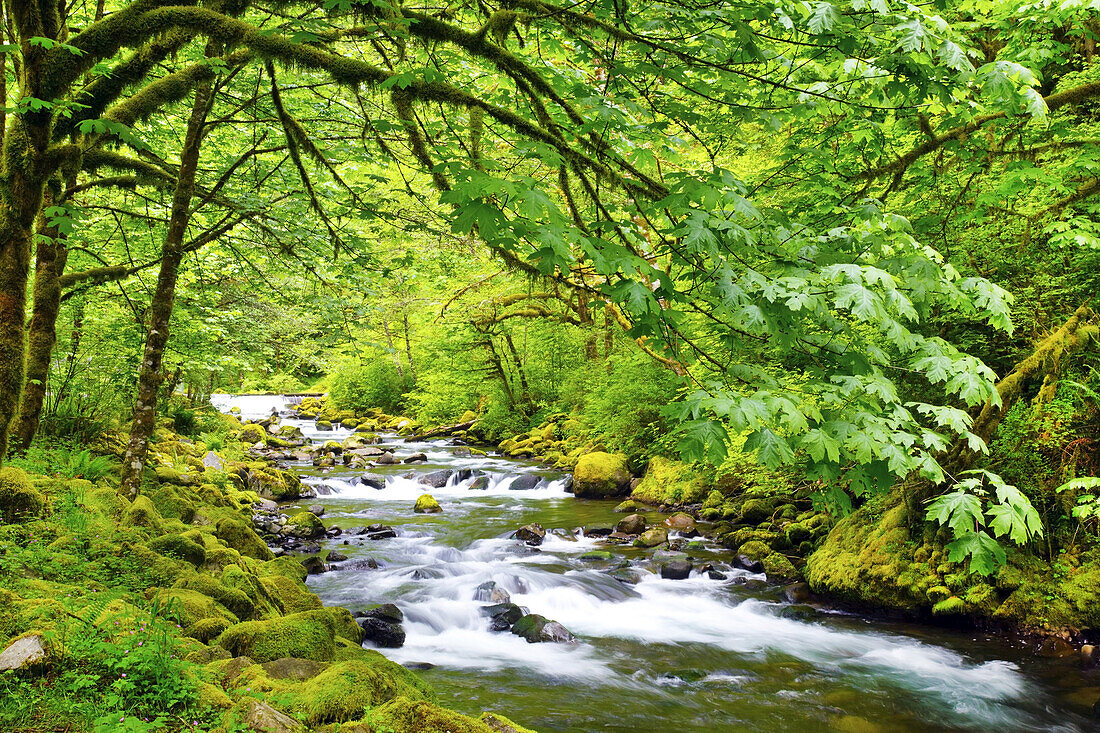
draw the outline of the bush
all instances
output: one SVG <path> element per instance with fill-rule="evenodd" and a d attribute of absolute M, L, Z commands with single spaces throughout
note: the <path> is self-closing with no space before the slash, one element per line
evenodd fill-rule
<path fill-rule="evenodd" d="M 380 409 L 387 413 L 400 413 L 404 406 L 404 395 L 409 386 L 405 379 L 399 374 L 395 365 L 384 357 L 365 364 L 348 365 L 340 368 L 330 377 L 329 400 L 337 410 L 350 410 L 361 413 L 373 408 Z"/>

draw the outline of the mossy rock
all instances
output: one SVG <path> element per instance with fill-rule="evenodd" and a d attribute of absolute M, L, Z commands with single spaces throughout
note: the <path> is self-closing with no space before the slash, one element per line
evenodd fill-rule
<path fill-rule="evenodd" d="M 707 495 L 703 502 L 703 509 L 720 509 L 725 501 L 725 497 L 719 490 L 711 490 Z"/>
<path fill-rule="evenodd" d="M 751 540 L 741 545 L 738 550 L 738 554 L 749 558 L 750 560 L 763 562 L 765 558 L 773 554 L 772 548 L 764 542 L 759 540 Z"/>
<path fill-rule="evenodd" d="M 307 511 L 299 511 L 290 517 L 287 522 L 286 527 L 292 535 L 302 538 L 310 539 L 322 537 L 325 533 L 325 527 L 319 518 L 311 512 Z"/>
<path fill-rule="evenodd" d="M 956 596 L 949 596 L 949 597 L 935 604 L 932 608 L 932 613 L 937 616 L 950 616 L 965 615 L 968 611 L 968 607 L 965 601 Z"/>
<path fill-rule="evenodd" d="M 199 591 L 183 588 L 168 588 L 159 591 L 156 596 L 157 600 L 166 616 L 174 619 L 185 629 L 207 619 L 218 619 L 225 622 L 225 627 L 238 622 L 238 618 L 223 606 Z"/>
<path fill-rule="evenodd" d="M 692 467 L 681 462 L 657 456 L 651 459 L 648 463 L 644 477 L 631 494 L 632 498 L 651 505 L 667 504 L 672 505 L 701 502 L 707 496 L 707 486 L 702 476 Z"/>
<path fill-rule="evenodd" d="M 422 494 L 416 501 L 414 508 L 414 513 L 437 513 L 442 512 L 442 508 L 435 498 L 428 494 Z"/>
<path fill-rule="evenodd" d="M 392 662 L 373 650 L 364 650 L 354 659 L 335 663 L 298 687 L 296 710 L 301 713 L 308 725 L 347 721 L 362 717 L 369 710 L 398 697 L 419 702 L 429 700 L 432 692 L 414 673 Z M 401 726 L 392 730 L 406 731 Z"/>
<path fill-rule="evenodd" d="M 298 657 L 315 661 L 332 661 L 335 653 L 335 623 L 331 614 L 323 610 L 315 610 L 263 621 L 250 621 L 237 624 L 228 629 L 218 637 L 217 643 L 236 657 L 246 656 L 256 662 L 262 663 L 285 657 Z"/>
<path fill-rule="evenodd" d="M 616 506 L 613 511 L 617 513 L 623 513 L 632 514 L 644 510 L 643 506 L 631 499 L 627 499 Z"/>
<path fill-rule="evenodd" d="M 278 501 L 291 501 L 300 498 L 301 492 L 301 482 L 295 474 L 266 467 L 258 467 L 250 470 L 248 474 L 248 488 L 256 492 L 261 497 Z"/>
<path fill-rule="evenodd" d="M 197 568 L 205 564 L 207 552 L 203 546 L 187 538 L 177 534 L 169 534 L 153 539 L 146 543 L 147 547 L 164 556 L 186 561 Z"/>
<path fill-rule="evenodd" d="M 580 498 L 598 499 L 622 496 L 630 492 L 630 476 L 628 458 L 622 454 L 612 454 L 604 452 L 593 452 L 581 456 L 576 465 L 573 476 L 573 492 L 575 497 Z"/>
<path fill-rule="evenodd" d="M 786 583 L 802 580 L 802 576 L 787 557 L 777 552 L 771 552 L 763 558 L 764 571 L 769 582 Z"/>
<path fill-rule="evenodd" d="M 215 535 L 229 547 L 235 550 L 242 555 L 252 557 L 259 560 L 272 560 L 274 556 L 270 549 L 251 527 L 240 520 L 229 518 L 222 518 L 216 525 Z"/>
<path fill-rule="evenodd" d="M 268 433 L 266 429 L 257 424 L 245 424 L 237 434 L 239 440 L 250 445 L 262 442 L 268 437 Z"/>
<path fill-rule="evenodd" d="M 400 697 L 380 706 L 371 712 L 370 721 L 373 730 L 382 731 L 399 731 L 403 733 L 499 733 L 508 729 L 490 727 L 486 722 L 480 721 L 450 710 L 443 709 L 423 700 L 416 700 Z"/>
<path fill-rule="evenodd" d="M 41 514 L 45 505 L 45 497 L 31 484 L 24 470 L 11 466 L 0 469 L 0 519 L 7 523 L 22 522 Z"/>
<path fill-rule="evenodd" d="M 194 572 L 192 566 L 185 562 L 164 556 L 141 544 L 131 546 L 123 545 L 124 549 L 128 549 L 129 558 L 140 567 L 146 583 L 150 586 L 171 586 L 178 579 Z"/>
<path fill-rule="evenodd" d="M 290 556 L 283 556 L 270 561 L 266 562 L 258 569 L 257 573 L 262 576 L 282 576 L 302 583 L 306 580 L 308 573 L 306 569 L 299 560 Z"/>
<path fill-rule="evenodd" d="M 484 723 L 497 733 L 535 733 L 535 731 L 521 726 L 500 714 L 491 712 L 484 712 L 478 718 L 479 722 Z"/>
<path fill-rule="evenodd" d="M 197 477 L 168 466 L 161 465 L 155 467 L 155 474 L 158 482 L 181 486 L 190 486 L 199 484 L 200 480 Z"/>
<path fill-rule="evenodd" d="M 747 524 L 758 524 L 770 518 L 775 511 L 779 499 L 771 497 L 749 498 L 741 504 L 740 511 L 740 522 Z"/>
<path fill-rule="evenodd" d="M 211 576 L 202 574 L 194 574 L 176 580 L 175 587 L 197 591 L 221 604 L 235 616 L 241 620 L 251 619 L 255 616 L 257 604 L 248 594 L 236 588 L 227 587 Z"/>
<path fill-rule="evenodd" d="M 215 639 L 233 624 L 232 622 L 220 617 L 202 619 L 189 626 L 185 627 L 185 634 L 190 637 L 207 644 Z"/>
<path fill-rule="evenodd" d="M 163 533 L 163 518 L 149 497 L 144 495 L 138 495 L 133 501 L 123 515 L 121 523 L 125 526 L 146 528 L 153 536 L 158 536 Z"/>
<path fill-rule="evenodd" d="M 285 613 L 297 613 L 321 608 L 322 604 L 318 596 L 310 591 L 302 581 L 282 575 L 271 575 L 258 578 L 267 593 L 278 600 Z"/>

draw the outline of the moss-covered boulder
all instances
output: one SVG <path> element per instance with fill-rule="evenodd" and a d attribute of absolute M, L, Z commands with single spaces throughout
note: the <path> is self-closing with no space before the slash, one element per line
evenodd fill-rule
<path fill-rule="evenodd" d="M 43 510 L 45 503 L 43 495 L 32 485 L 24 471 L 15 467 L 7 467 L 0 470 L 0 519 L 6 523 L 11 523 L 23 521 L 39 515 Z"/>
<path fill-rule="evenodd" d="M 309 725 L 353 720 L 362 716 L 370 709 L 399 697 L 420 702 L 430 699 L 430 689 L 410 671 L 392 662 L 373 650 L 364 650 L 355 659 L 334 664 L 299 687 L 296 697 L 299 701 L 297 707 Z M 401 727 L 394 727 L 395 732 L 409 730 Z"/>
<path fill-rule="evenodd" d="M 215 535 L 229 547 L 235 550 L 242 555 L 265 561 L 273 559 L 273 554 L 270 549 L 251 527 L 240 520 L 227 517 L 219 520 L 216 526 Z"/>
<path fill-rule="evenodd" d="M 250 621 L 233 625 L 218 637 L 217 644 L 237 657 L 246 656 L 256 662 L 266 662 L 285 657 L 298 657 L 315 661 L 331 661 L 335 654 L 335 623 L 331 614 L 323 610 L 315 610 L 264 621 Z"/>
<path fill-rule="evenodd" d="M 685 504 L 701 502 L 706 496 L 707 486 L 702 476 L 690 466 L 681 462 L 657 456 L 651 459 L 642 480 L 630 494 L 633 499 L 649 504 L 658 505 L 665 504 L 670 505 Z"/>
<path fill-rule="evenodd" d="M 416 501 L 414 508 L 414 513 L 437 513 L 442 512 L 442 508 L 436 499 L 429 494 L 422 494 Z"/>
<path fill-rule="evenodd" d="M 597 499 L 622 496 L 630 492 L 630 476 L 628 458 L 622 454 L 613 454 L 605 452 L 593 452 L 581 456 L 576 465 L 573 476 L 573 491 L 575 497 Z"/>
<path fill-rule="evenodd" d="M 151 535 L 157 536 L 163 533 L 163 518 L 149 497 L 140 494 L 133 501 L 127 510 L 123 514 L 121 522 L 123 526 L 140 527 L 147 529 Z"/>
<path fill-rule="evenodd" d="M 206 551 L 203 546 L 183 536 L 176 534 L 168 534 L 149 541 L 146 546 L 164 556 L 186 561 L 196 567 L 202 566 L 206 560 Z"/>
<path fill-rule="evenodd" d="M 319 518 L 311 512 L 307 511 L 299 511 L 291 516 L 285 526 L 285 530 L 290 534 L 297 537 L 308 539 L 319 538 L 325 534 L 325 527 Z"/>
<path fill-rule="evenodd" d="M 382 731 L 389 730 L 405 733 L 500 733 L 514 728 L 491 727 L 485 722 L 477 720 L 450 710 L 443 709 L 423 700 L 414 700 L 403 697 L 399 697 L 373 710 L 370 719 L 372 730 Z"/>
<path fill-rule="evenodd" d="M 252 445 L 264 441 L 268 435 L 266 429 L 257 424 L 245 424 L 237 434 L 238 439 L 245 443 Z"/>

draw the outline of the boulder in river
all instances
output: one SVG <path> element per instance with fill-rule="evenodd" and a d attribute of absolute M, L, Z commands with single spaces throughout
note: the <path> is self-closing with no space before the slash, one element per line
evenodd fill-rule
<path fill-rule="evenodd" d="M 323 516 L 325 512 L 325 507 L 320 504 L 312 504 L 307 507 L 307 511 L 313 514 L 317 517 Z"/>
<path fill-rule="evenodd" d="M 375 459 L 375 463 L 379 465 L 392 465 L 400 463 L 400 460 L 391 454 L 384 452 Z"/>
<path fill-rule="evenodd" d="M 583 535 L 586 537 L 606 537 L 614 531 L 613 527 L 605 525 L 594 525 L 592 526 L 586 526 L 583 530 Z"/>
<path fill-rule="evenodd" d="M 481 613 L 490 618 L 490 630 L 495 631 L 507 631 L 511 629 L 514 623 L 521 619 L 525 614 L 524 610 L 516 604 L 507 602 L 481 607 Z"/>
<path fill-rule="evenodd" d="M 366 617 L 359 620 L 363 633 L 363 639 L 383 648 L 400 648 L 405 642 L 406 634 L 401 624 L 374 617 Z"/>
<path fill-rule="evenodd" d="M 534 523 L 523 526 L 512 534 L 512 538 L 521 540 L 531 546 L 537 546 L 542 544 L 546 533 L 544 528 L 539 524 Z"/>
<path fill-rule="evenodd" d="M 473 600 L 481 602 L 487 602 L 495 604 L 510 602 L 510 594 L 504 589 L 500 587 L 493 581 L 487 581 L 477 587 L 474 594 Z"/>
<path fill-rule="evenodd" d="M 384 489 L 386 485 L 386 477 L 382 475 L 373 473 L 364 473 L 359 477 L 358 482 L 375 489 Z"/>
<path fill-rule="evenodd" d="M 422 452 L 408 456 L 403 462 L 407 464 L 412 463 L 421 462 L 425 462 L 428 460 L 426 454 Z"/>
<path fill-rule="evenodd" d="M 676 512 L 665 519 L 664 523 L 666 527 L 685 533 L 690 533 L 695 531 L 696 525 L 694 518 L 690 515 L 684 512 Z"/>
<path fill-rule="evenodd" d="M 303 566 L 306 570 L 307 574 L 313 575 L 325 573 L 328 569 L 324 561 L 318 556 L 304 558 L 301 562 Z"/>
<path fill-rule="evenodd" d="M 489 488 L 490 480 L 488 476 L 479 476 L 473 481 L 469 487 L 469 490 L 485 490 Z"/>
<path fill-rule="evenodd" d="M 435 488 L 442 488 L 446 486 L 451 477 L 455 471 L 448 469 L 444 469 L 425 474 L 420 477 L 419 483 Z"/>
<path fill-rule="evenodd" d="M 523 474 L 515 478 L 508 486 L 509 490 L 530 490 L 536 488 L 541 481 L 540 477 L 532 474 Z"/>
<path fill-rule="evenodd" d="M 540 643 L 544 642 L 563 643 L 575 642 L 575 638 L 566 628 L 559 623 L 548 619 L 538 614 L 531 614 L 523 617 L 514 623 L 512 627 L 512 633 L 523 638 L 529 643 Z"/>
<path fill-rule="evenodd" d="M 671 560 L 661 565 L 660 571 L 661 577 L 665 579 L 678 580 L 688 578 L 692 568 L 692 564 L 686 560 Z"/>
<path fill-rule="evenodd" d="M 667 543 L 668 539 L 668 533 L 666 529 L 659 527 L 654 527 L 647 530 L 643 533 L 635 540 L 634 544 L 639 547 L 655 547 Z"/>
<path fill-rule="evenodd" d="M 627 457 L 622 454 L 612 454 L 604 452 L 593 452 L 580 457 L 574 470 L 573 479 L 573 493 L 578 498 L 590 498 L 594 499 L 621 496 L 629 493 L 631 476 Z"/>
<path fill-rule="evenodd" d="M 442 512 L 442 508 L 436 500 L 429 494 L 422 494 L 416 501 L 414 508 L 414 513 L 437 513 Z"/>
<path fill-rule="evenodd" d="M 613 511 L 617 513 L 635 513 L 642 509 L 642 506 L 633 500 L 627 499 L 616 506 Z"/>
<path fill-rule="evenodd" d="M 367 526 L 364 533 L 367 539 L 372 540 L 379 540 L 393 538 L 397 536 L 397 534 L 393 527 L 381 524 Z"/>
<path fill-rule="evenodd" d="M 325 527 L 316 515 L 308 511 L 300 511 L 290 517 L 283 529 L 283 533 L 296 537 L 306 539 L 310 539 L 320 537 L 325 534 Z"/>
<path fill-rule="evenodd" d="M 629 535 L 641 535 L 646 529 L 647 524 L 644 515 L 636 514 L 631 514 L 619 521 L 616 527 L 616 531 Z"/>
<path fill-rule="evenodd" d="M 404 619 L 403 612 L 395 604 L 387 603 L 375 607 L 359 614 L 362 618 L 376 618 L 393 623 L 401 623 Z"/>

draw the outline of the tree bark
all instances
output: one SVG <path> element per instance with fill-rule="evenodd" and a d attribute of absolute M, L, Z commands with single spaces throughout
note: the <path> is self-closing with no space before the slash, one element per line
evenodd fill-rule
<path fill-rule="evenodd" d="M 32 302 L 32 315 L 28 326 L 26 372 L 19 414 L 13 429 L 13 447 L 17 450 L 26 450 L 31 444 L 39 426 L 48 384 L 49 370 L 56 338 L 56 323 L 59 311 L 61 292 L 60 278 L 63 273 L 68 255 L 66 236 L 56 227 L 44 222 L 39 229 L 39 236 L 36 246 L 36 260 Z M 43 203 L 48 208 L 54 197 L 48 192 Z"/>
<path fill-rule="evenodd" d="M 154 430 L 158 393 L 163 377 L 161 370 L 165 348 L 168 342 L 170 321 L 174 305 L 174 296 L 180 266 L 184 253 L 183 242 L 191 215 L 191 206 L 205 121 L 212 105 L 212 81 L 205 81 L 197 87 L 180 159 L 179 173 L 173 199 L 170 221 L 162 249 L 161 265 L 150 308 L 150 319 L 143 359 L 141 363 L 129 440 L 123 462 L 121 491 L 135 498 L 139 491 L 150 439 Z"/>

